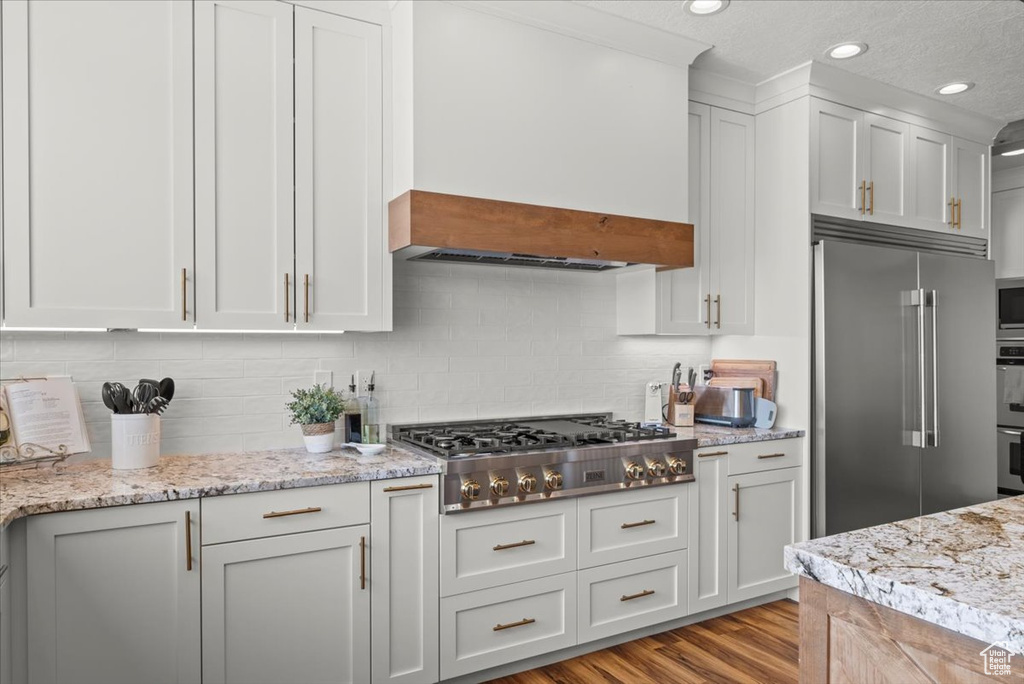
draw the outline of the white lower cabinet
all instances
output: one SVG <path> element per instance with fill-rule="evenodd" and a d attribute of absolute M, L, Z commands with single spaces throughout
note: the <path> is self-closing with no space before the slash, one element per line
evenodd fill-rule
<path fill-rule="evenodd" d="M 371 675 L 374 683 L 427 684 L 439 680 L 438 646 L 438 612 L 439 608 L 438 567 L 439 508 L 437 475 L 371 482 L 371 536 L 373 553 L 371 557 Z"/>
<path fill-rule="evenodd" d="M 579 499 L 579 565 L 581 569 L 685 548 L 687 544 L 687 496 L 690 488 L 684 484 L 675 486 L 660 486 L 627 492 L 617 491 Z"/>
<path fill-rule="evenodd" d="M 694 462 L 696 482 L 692 485 L 689 500 L 690 552 L 688 556 L 688 605 L 691 612 L 697 613 L 725 605 L 728 601 L 726 591 L 727 569 L 727 499 L 725 493 L 728 451 L 724 448 L 714 447 L 696 450 Z"/>
<path fill-rule="evenodd" d="M 801 513 L 801 469 L 796 467 L 730 476 L 728 480 L 731 510 L 728 533 L 728 603 L 734 603 L 797 586 L 797 579 L 784 567 L 783 550 L 786 545 L 799 541 L 799 524 Z"/>
<path fill-rule="evenodd" d="M 108 684 L 200 682 L 200 596 L 198 500 L 136 505 L 90 511 L 68 512 L 30 517 L 27 522 L 28 678 L 30 684 L 66 682 L 101 682 Z"/>
<path fill-rule="evenodd" d="M 577 580 L 576 571 L 449 597 L 441 599 L 440 631 L 441 635 L 441 676 L 444 680 L 576 645 Z"/>
<path fill-rule="evenodd" d="M 580 571 L 578 581 L 578 642 L 583 643 L 683 617 L 687 614 L 686 588 L 687 584 L 687 552 L 684 550 L 601 566 Z"/>
<path fill-rule="evenodd" d="M 207 546 L 203 548 L 203 679 L 206 684 L 226 683 L 279 682 L 327 683 L 368 681 L 370 672 L 369 641 L 370 596 L 366 574 L 366 547 L 369 525 L 361 525 Z"/>

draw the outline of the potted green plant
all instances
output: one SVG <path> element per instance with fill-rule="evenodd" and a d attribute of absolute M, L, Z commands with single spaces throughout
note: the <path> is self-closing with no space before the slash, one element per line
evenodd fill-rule
<path fill-rule="evenodd" d="M 316 384 L 311 389 L 297 389 L 291 393 L 293 400 L 286 405 L 292 416 L 291 423 L 300 425 L 307 451 L 311 453 L 326 453 L 332 450 L 335 422 L 344 409 L 344 398 L 340 393 L 325 385 Z"/>

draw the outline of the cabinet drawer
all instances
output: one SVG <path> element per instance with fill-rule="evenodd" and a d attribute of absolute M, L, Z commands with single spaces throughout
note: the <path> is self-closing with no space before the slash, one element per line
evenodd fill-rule
<path fill-rule="evenodd" d="M 441 599 L 441 676 L 443 680 L 576 645 L 576 572 L 569 573 Z"/>
<path fill-rule="evenodd" d="M 550 501 L 531 505 L 442 516 L 441 525 L 441 596 L 447 596 L 564 572 L 576 569 L 576 500 Z"/>
<path fill-rule="evenodd" d="M 369 482 L 356 482 L 343 484 L 242 494 L 201 499 L 202 541 L 203 545 L 369 523 Z"/>
<path fill-rule="evenodd" d="M 685 589 L 687 578 L 687 551 L 683 550 L 584 570 L 579 573 L 578 585 L 579 644 L 682 617 L 687 614 Z"/>
<path fill-rule="evenodd" d="M 766 471 L 801 465 L 802 441 L 795 439 L 785 439 L 710 447 L 697 450 L 694 458 L 701 459 L 701 454 L 726 452 L 725 456 L 729 475 Z"/>
<path fill-rule="evenodd" d="M 682 549 L 687 547 L 687 499 L 691 483 L 654 487 L 633 491 L 618 491 L 579 499 L 579 567 L 584 568 Z"/>

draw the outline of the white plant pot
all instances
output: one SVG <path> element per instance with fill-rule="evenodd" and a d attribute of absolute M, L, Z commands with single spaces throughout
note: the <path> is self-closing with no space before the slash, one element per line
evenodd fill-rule
<path fill-rule="evenodd" d="M 333 447 L 334 435 L 334 423 L 324 423 L 326 424 L 301 425 L 304 441 L 307 452 L 312 453 L 326 453 L 331 451 Z"/>
<path fill-rule="evenodd" d="M 160 416 L 151 414 L 111 414 L 111 447 L 112 469 L 128 470 L 152 467 L 157 465 L 160 455 Z"/>

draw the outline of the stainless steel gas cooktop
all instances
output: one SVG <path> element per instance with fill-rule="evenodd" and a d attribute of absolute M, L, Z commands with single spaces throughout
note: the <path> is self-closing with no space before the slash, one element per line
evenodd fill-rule
<path fill-rule="evenodd" d="M 449 512 L 542 501 L 554 498 L 690 481 L 694 480 L 692 460 L 696 440 L 678 438 L 667 428 L 642 426 L 638 423 L 613 420 L 611 413 L 602 413 L 463 422 L 395 425 L 389 427 L 389 438 L 405 446 L 444 459 L 443 511 Z"/>

